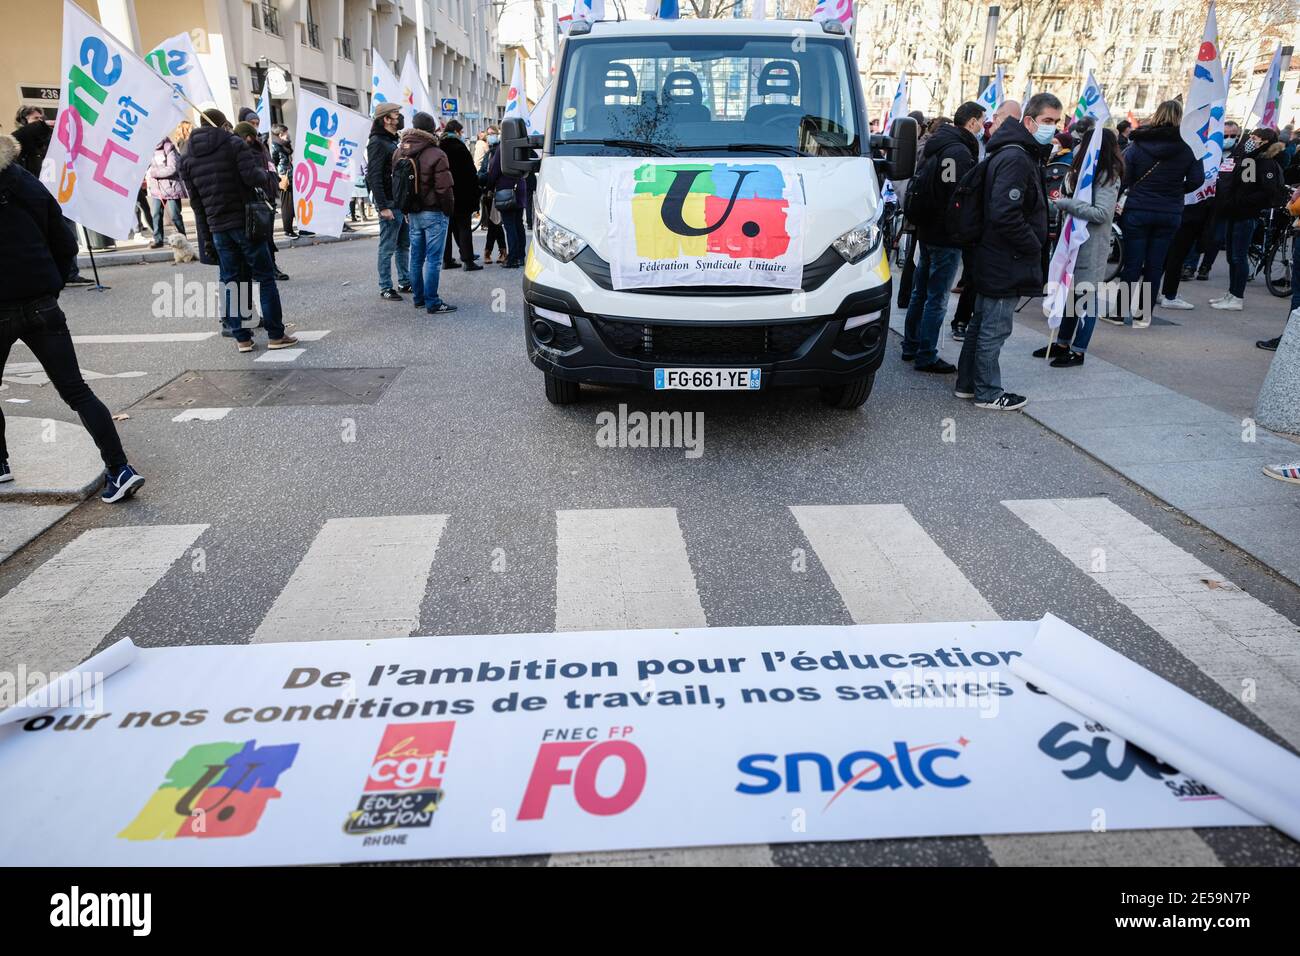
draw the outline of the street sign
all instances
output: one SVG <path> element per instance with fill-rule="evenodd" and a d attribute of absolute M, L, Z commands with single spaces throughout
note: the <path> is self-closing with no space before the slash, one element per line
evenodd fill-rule
<path fill-rule="evenodd" d="M 455 98 L 442 98 L 440 102 L 441 112 L 445 115 L 456 115 L 458 112 L 458 100 Z"/>

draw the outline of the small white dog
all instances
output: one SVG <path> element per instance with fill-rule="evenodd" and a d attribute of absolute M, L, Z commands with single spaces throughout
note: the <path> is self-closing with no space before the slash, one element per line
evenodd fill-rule
<path fill-rule="evenodd" d="M 179 233 L 172 233 L 168 240 L 168 242 L 172 249 L 175 263 L 186 263 L 197 260 L 197 253 L 194 247 L 185 236 Z"/>

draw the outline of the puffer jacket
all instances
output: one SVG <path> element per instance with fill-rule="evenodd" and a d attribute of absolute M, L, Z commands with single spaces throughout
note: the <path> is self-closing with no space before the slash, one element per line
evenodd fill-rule
<path fill-rule="evenodd" d="M 1204 182 L 1203 164 L 1183 139 L 1178 126 L 1155 127 L 1141 127 L 1132 131 L 1130 144 L 1123 154 L 1125 169 L 1123 184 L 1127 190 L 1125 209 L 1182 216 L 1185 194 L 1198 189 Z"/>
<path fill-rule="evenodd" d="M 171 138 L 165 137 L 156 147 L 147 172 L 149 196 L 163 201 L 180 200 L 188 198 L 180 173 L 180 156 Z"/>
<path fill-rule="evenodd" d="M 0 304 L 12 305 L 47 296 L 57 296 L 74 264 L 78 245 L 72 233 L 63 220 L 61 208 L 51 193 L 18 162 L 20 146 L 14 137 L 0 133 Z"/>
<path fill-rule="evenodd" d="M 1097 285 L 1105 281 L 1108 261 L 1111 248 L 1111 231 L 1120 188 L 1120 180 L 1109 178 L 1094 181 L 1091 203 L 1071 197 L 1062 196 L 1055 200 L 1056 206 L 1066 214 L 1078 217 L 1088 224 L 1088 237 L 1078 252 L 1074 276 L 1075 283 L 1086 282 Z"/>
<path fill-rule="evenodd" d="M 1042 294 L 1045 283 L 1045 267 L 1043 253 L 1048 231 L 1048 202 L 1043 183 L 1042 148 L 1021 122 L 1007 120 L 1000 125 L 988 144 L 984 197 L 984 232 L 974 250 L 974 290 L 983 295 L 1001 298 Z"/>
<path fill-rule="evenodd" d="M 1238 221 L 1255 218 L 1265 210 L 1280 205 L 1285 198 L 1284 173 L 1280 160 L 1286 147 L 1281 141 L 1270 144 L 1252 153 L 1246 153 L 1244 141 L 1234 149 L 1232 156 L 1234 163 L 1231 173 L 1220 178 L 1216 194 L 1216 212 L 1221 219 Z"/>
<path fill-rule="evenodd" d="M 267 155 L 261 150 L 254 150 L 230 131 L 206 125 L 194 129 L 187 150 L 181 161 L 182 179 L 188 191 L 192 207 L 206 222 L 207 229 L 213 233 L 245 228 L 245 203 L 253 198 L 253 189 L 261 189 L 268 198 L 275 197 L 278 184 L 277 178 L 268 168 Z"/>
<path fill-rule="evenodd" d="M 415 162 L 419 187 L 419 202 L 421 211 L 440 211 L 449 217 L 454 213 L 454 184 L 446 154 L 437 144 L 437 139 L 432 133 L 417 129 L 408 129 L 403 132 L 397 149 L 393 156 L 394 164 L 405 158 L 410 158 Z"/>
<path fill-rule="evenodd" d="M 293 167 L 293 146 L 288 140 L 276 135 L 272 135 L 270 143 L 270 149 L 271 159 L 277 175 L 284 177 L 292 177 Z"/>
<path fill-rule="evenodd" d="M 398 136 L 387 131 L 384 127 L 381 119 L 376 119 L 372 125 L 371 132 L 367 145 L 366 159 L 367 163 L 366 181 L 372 201 L 378 210 L 394 208 L 391 193 L 393 155 L 399 144 Z"/>

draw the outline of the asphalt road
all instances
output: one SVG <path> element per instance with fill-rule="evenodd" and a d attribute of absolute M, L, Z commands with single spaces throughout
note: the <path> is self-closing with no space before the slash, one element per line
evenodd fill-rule
<path fill-rule="evenodd" d="M 1007 500 L 1104 498 L 1294 623 L 1300 620 L 1298 590 L 1019 413 L 986 412 L 951 397 L 952 378 L 920 375 L 898 361 L 895 341 L 865 409 L 849 412 L 826 409 L 812 390 L 720 395 L 589 390 L 582 404 L 557 409 L 544 401 L 542 377 L 524 357 L 519 271 L 445 272 L 442 295 L 460 311 L 435 318 L 377 297 L 373 241 L 361 240 L 281 253 L 280 264 L 293 278 L 280 286 L 287 320 L 328 335 L 305 345 L 292 367 L 400 369 L 382 401 L 373 405 L 236 408 L 218 421 L 173 422 L 178 410 L 129 407 L 185 370 L 262 368 L 221 337 L 179 342 L 85 343 L 78 347 L 82 367 L 102 374 L 145 373 L 92 382 L 115 413 L 130 409 L 119 427 L 132 462 L 149 480 L 141 496 L 123 508 L 91 500 L 0 568 L 0 597 L 88 529 L 202 523 L 206 571 L 197 575 L 181 560 L 99 641 L 101 647 L 126 634 L 144 646 L 247 642 L 257 630 L 328 518 L 444 514 L 450 516 L 419 609 L 417 634 L 436 635 L 551 631 L 557 624 L 557 510 L 674 508 L 707 624 L 851 624 L 855 619 L 824 566 L 810 552 L 805 573 L 792 573 L 791 554 L 809 544 L 789 509 L 793 505 L 901 504 L 1002 619 L 1028 620 L 1049 611 L 1276 739 L 1285 740 L 1001 503 Z M 111 291 L 68 290 L 61 299 L 75 335 L 213 331 L 216 320 L 153 318 L 154 283 L 215 279 L 214 268 L 142 264 L 103 271 Z M 1270 829 L 1155 831 L 1127 844 L 1115 833 L 1115 854 L 1153 863 L 1297 864 L 1300 846 Z M 1012 860 L 993 839 L 969 838 L 778 846 L 757 861 L 783 863 L 987 864 Z M 703 411 L 704 454 L 689 459 L 681 449 L 598 448 L 596 415 L 624 403 L 632 410 Z M 0 405 L 8 413 L 71 419 L 49 387 L 13 385 L 0 396 L 30 398 L 31 405 Z M 1078 863 L 1092 858 L 1076 838 L 1045 836 L 1041 860 Z M 622 855 L 642 862 L 746 861 L 741 851 Z M 31 360 L 18 348 L 10 361 Z"/>

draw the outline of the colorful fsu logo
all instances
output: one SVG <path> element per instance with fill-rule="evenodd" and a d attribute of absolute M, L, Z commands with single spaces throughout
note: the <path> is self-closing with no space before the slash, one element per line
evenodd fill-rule
<path fill-rule="evenodd" d="M 637 256 L 658 260 L 719 254 L 734 258 L 776 259 L 786 253 L 790 245 L 784 175 L 778 167 L 769 164 L 739 165 L 717 164 L 644 164 L 636 169 L 632 211 Z"/>
<path fill-rule="evenodd" d="M 224 742 L 196 745 L 170 767 L 164 781 L 134 819 L 118 836 L 130 840 L 172 839 L 178 837 L 232 837 L 246 835 L 255 829 L 269 801 L 282 796 L 277 786 L 280 775 L 291 767 L 298 751 L 298 743 L 257 747 L 253 739 L 242 743 Z"/>
<path fill-rule="evenodd" d="M 362 835 L 397 828 L 428 827 L 443 797 L 442 784 L 455 721 L 391 724 L 386 729 L 372 763 L 362 796 L 355 811 L 351 812 L 343 825 L 344 833 Z"/>

